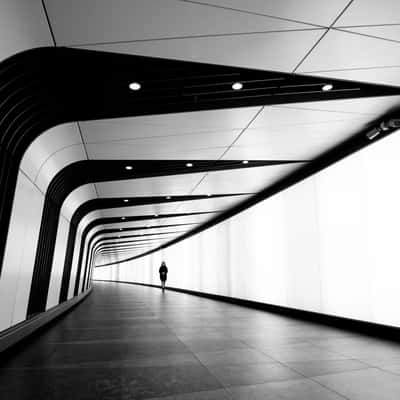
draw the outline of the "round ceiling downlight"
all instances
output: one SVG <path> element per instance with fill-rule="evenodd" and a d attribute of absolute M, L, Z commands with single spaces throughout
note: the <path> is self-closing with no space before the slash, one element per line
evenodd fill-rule
<path fill-rule="evenodd" d="M 331 84 L 325 84 L 322 88 L 323 91 L 329 91 L 333 89 L 333 85 Z"/>
<path fill-rule="evenodd" d="M 138 82 L 133 82 L 129 84 L 129 88 L 134 91 L 137 91 L 141 89 L 141 84 Z"/>
<path fill-rule="evenodd" d="M 241 90 L 243 88 L 243 84 L 240 82 L 236 82 L 232 84 L 232 89 L 235 90 Z"/>

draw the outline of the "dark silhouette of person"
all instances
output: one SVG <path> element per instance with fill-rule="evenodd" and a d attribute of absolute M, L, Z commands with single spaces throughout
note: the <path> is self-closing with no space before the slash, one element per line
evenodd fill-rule
<path fill-rule="evenodd" d="M 167 279 L 168 268 L 167 267 L 165 261 L 162 261 L 161 265 L 159 269 L 160 278 L 162 290 L 164 291 L 165 289 L 165 283 Z"/>

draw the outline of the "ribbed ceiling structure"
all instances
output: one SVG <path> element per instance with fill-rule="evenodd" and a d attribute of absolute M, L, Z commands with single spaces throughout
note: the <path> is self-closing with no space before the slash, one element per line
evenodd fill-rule
<path fill-rule="evenodd" d="M 62 215 L 71 222 L 60 299 L 66 299 L 73 260 L 77 256 L 78 267 L 75 294 L 79 291 L 80 268 L 86 268 L 84 281 L 89 279 L 88 265 L 102 265 L 137 257 L 196 233 L 265 198 L 370 143 L 364 134 L 383 119 L 396 114 L 400 98 L 400 37 L 396 17 L 400 11 L 398 2 L 386 0 L 389 14 L 382 3 L 340 0 L 327 3 L 319 1 L 227 0 L 190 1 L 178 0 L 70 0 L 44 0 L 43 4 L 46 26 L 37 24 L 37 36 L 51 34 L 53 44 L 43 38 L 43 48 L 16 55 L 3 63 L 0 79 L 6 82 L 12 70 L 24 92 L 18 105 L 18 129 L 1 138 L 5 152 L 2 178 L 12 190 L 19 167 L 46 197 L 35 262 L 35 271 L 43 271 L 33 276 L 33 287 L 47 286 L 50 275 L 43 272 L 45 265 L 51 265 L 56 248 L 57 218 Z M 0 122 L 7 126 L 14 110 L 12 99 L 21 95 L 11 84 L 2 86 L 10 101 Z M 2 223 L 8 224 L 12 205 L 2 198 Z M 43 293 L 29 307 L 32 313 L 42 308 L 47 296 Z M 79 248 L 75 248 L 78 233 L 84 238 Z M 13 161 L 18 160 L 18 167 L 11 168 Z"/>

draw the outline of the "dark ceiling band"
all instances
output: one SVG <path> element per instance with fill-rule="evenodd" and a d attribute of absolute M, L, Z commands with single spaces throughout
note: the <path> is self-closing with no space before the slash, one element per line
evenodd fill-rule
<path fill-rule="evenodd" d="M 325 92 L 321 88 L 327 84 L 327 79 L 285 73 L 264 71 L 130 55 L 57 47 L 33 49 L 16 55 L 0 63 L 0 223 L 0 265 L 2 265 L 12 207 L 20 163 L 29 145 L 47 129 L 66 122 L 170 113 L 326 100 L 395 95 L 400 94 L 400 88 L 329 79 L 333 89 Z M 28 317 L 44 310 L 54 246 L 46 247 L 54 239 L 43 239 L 43 235 L 57 235 L 58 218 L 47 218 L 58 214 L 59 208 L 58 200 L 68 193 L 68 188 L 80 186 L 76 182 L 80 175 L 66 174 L 71 182 L 67 184 L 60 173 L 47 194 L 40 231 L 38 247 L 28 309 Z M 143 90 L 133 92 L 127 88 L 133 79 L 141 83 Z M 232 91 L 233 82 L 241 82 L 245 84 L 244 90 Z"/>

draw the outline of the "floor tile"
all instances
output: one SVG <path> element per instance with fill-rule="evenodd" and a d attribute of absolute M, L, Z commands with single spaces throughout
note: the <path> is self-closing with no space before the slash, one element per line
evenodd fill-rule
<path fill-rule="evenodd" d="M 196 353 L 197 358 L 205 365 L 234 364 L 266 363 L 273 362 L 275 361 L 260 352 L 250 349 L 232 349 L 228 350 L 213 352 L 206 352 Z"/>
<path fill-rule="evenodd" d="M 319 384 L 306 379 L 298 379 L 300 380 L 295 380 L 280 382 L 276 382 L 258 385 L 240 387 L 227 389 L 234 400 L 315 400 L 343 400 L 343 397 L 320 385 Z"/>
<path fill-rule="evenodd" d="M 212 367 L 207 367 L 210 371 L 225 387 L 243 385 L 251 385 L 268 382 L 301 378 L 303 377 L 289 368 L 277 363 L 264 363 L 262 364 L 243 364 L 223 365 L 219 365 Z"/>
<path fill-rule="evenodd" d="M 352 400 L 398 400 L 400 397 L 400 379 L 398 375 L 372 368 L 372 369 L 362 370 L 322 376 L 312 378 L 314 380 Z"/>
<path fill-rule="evenodd" d="M 320 360 L 316 361 L 296 362 L 288 362 L 284 364 L 306 377 L 311 377 L 315 376 L 335 373 L 348 371 L 365 369 L 370 368 L 368 365 L 357 360 Z"/>

